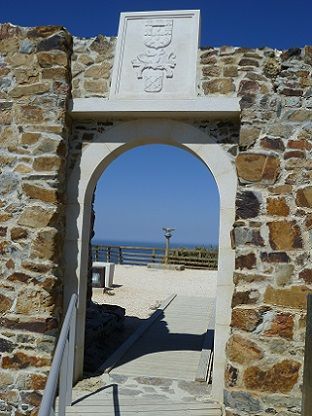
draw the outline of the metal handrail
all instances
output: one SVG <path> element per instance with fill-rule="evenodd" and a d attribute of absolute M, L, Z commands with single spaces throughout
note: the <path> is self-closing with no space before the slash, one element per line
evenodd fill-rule
<path fill-rule="evenodd" d="M 74 357 L 75 335 L 76 316 L 77 304 L 77 294 L 72 294 L 70 301 L 62 326 L 52 362 L 51 368 L 45 388 L 41 403 L 38 416 L 50 416 L 54 414 L 54 404 L 59 377 L 59 397 L 58 416 L 64 416 L 66 407 L 66 406 L 71 404 L 72 396 L 73 373 Z"/>

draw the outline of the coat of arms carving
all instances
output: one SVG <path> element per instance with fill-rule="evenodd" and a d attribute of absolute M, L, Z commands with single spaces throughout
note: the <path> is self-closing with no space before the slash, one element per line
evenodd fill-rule
<path fill-rule="evenodd" d="M 137 69 L 137 79 L 144 79 L 144 92 L 155 93 L 162 91 L 163 87 L 164 77 L 169 78 L 173 78 L 173 70 L 176 65 L 175 61 L 176 57 L 173 51 L 168 51 L 167 48 L 171 43 L 172 39 L 173 23 L 172 19 L 152 19 L 145 22 L 144 44 L 147 48 L 145 52 L 139 55 L 134 59 L 132 61 L 133 68 Z"/>

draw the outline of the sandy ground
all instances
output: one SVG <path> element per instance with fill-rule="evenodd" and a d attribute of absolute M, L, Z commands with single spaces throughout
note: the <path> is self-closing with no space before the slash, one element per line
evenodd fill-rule
<path fill-rule="evenodd" d="M 216 291 L 216 282 L 217 272 L 205 270 L 192 270 L 174 271 L 168 270 L 150 269 L 144 266 L 137 266 L 115 265 L 114 284 L 113 289 L 103 294 L 103 289 L 97 288 L 93 288 L 93 300 L 98 303 L 116 304 L 125 308 L 127 316 L 145 319 L 152 314 L 159 304 L 169 296 L 174 293 L 186 296 L 215 297 Z"/>

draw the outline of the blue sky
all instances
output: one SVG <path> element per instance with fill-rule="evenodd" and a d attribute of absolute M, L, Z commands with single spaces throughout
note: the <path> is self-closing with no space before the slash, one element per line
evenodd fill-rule
<path fill-rule="evenodd" d="M 96 239 L 132 241 L 162 241 L 162 226 L 169 225 L 177 228 L 172 241 L 190 243 L 216 243 L 218 238 L 218 195 L 214 181 L 208 170 L 199 160 L 182 150 L 163 146 L 145 146 L 126 153 L 111 164 L 99 181 L 96 196 Z M 197 0 L 147 0 L 83 1 L 79 0 L 71 1 L 58 0 L 50 1 L 35 0 L 29 1 L 16 0 L 2 3 L 0 22 L 11 22 L 18 25 L 29 26 L 52 24 L 63 25 L 74 35 L 85 37 L 95 36 L 99 33 L 116 36 L 120 11 L 133 11 L 177 9 L 200 9 L 202 30 L 201 35 L 201 46 L 214 46 L 229 45 L 251 47 L 269 46 L 280 49 L 299 47 L 312 43 L 311 28 L 312 0 L 264 0 L 258 1 L 236 0 L 203 1 Z"/>

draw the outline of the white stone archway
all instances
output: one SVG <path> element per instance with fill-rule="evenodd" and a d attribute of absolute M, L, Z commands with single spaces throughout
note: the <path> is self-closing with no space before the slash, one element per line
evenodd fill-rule
<path fill-rule="evenodd" d="M 190 152 L 204 162 L 215 178 L 218 187 L 220 198 L 219 262 L 218 273 L 215 336 L 215 347 L 212 395 L 215 400 L 223 401 L 225 358 L 225 347 L 230 331 L 231 309 L 231 302 L 233 290 L 234 251 L 231 247 L 231 240 L 230 235 L 235 218 L 235 203 L 237 184 L 237 177 L 235 168 L 228 155 L 219 144 L 214 143 L 207 135 L 192 125 L 181 122 L 164 119 L 145 119 L 120 123 L 103 133 L 96 133 L 94 140 L 83 147 L 81 158 L 77 161 L 69 178 L 67 191 L 66 234 L 65 243 L 66 277 L 64 285 L 66 303 L 72 293 L 77 291 L 79 300 L 77 322 L 77 335 L 75 357 L 75 374 L 77 379 L 82 373 L 83 363 L 84 335 L 89 241 L 90 237 L 90 222 L 92 195 L 98 179 L 111 162 L 123 153 L 140 145 L 153 144 L 166 144 L 182 148 Z"/>

